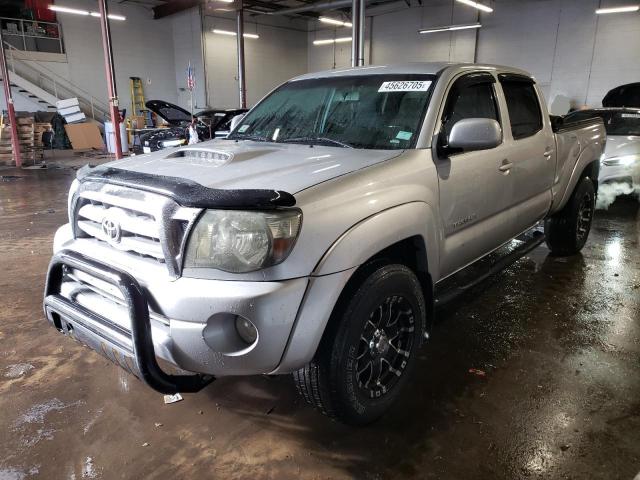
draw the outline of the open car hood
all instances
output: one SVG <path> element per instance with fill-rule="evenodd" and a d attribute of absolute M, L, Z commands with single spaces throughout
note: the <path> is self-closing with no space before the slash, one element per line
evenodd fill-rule
<path fill-rule="evenodd" d="M 640 108 L 640 82 L 618 86 L 612 89 L 606 94 L 602 101 L 603 107 L 631 107 Z"/>
<path fill-rule="evenodd" d="M 186 110 L 178 106 L 162 100 L 151 100 L 146 102 L 145 106 L 164 120 L 170 125 L 175 126 L 183 126 L 191 122 L 191 114 Z"/>

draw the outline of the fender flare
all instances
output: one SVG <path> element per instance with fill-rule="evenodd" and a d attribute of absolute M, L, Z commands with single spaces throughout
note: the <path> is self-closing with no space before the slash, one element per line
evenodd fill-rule
<path fill-rule="evenodd" d="M 431 208 L 427 203 L 416 201 L 389 208 L 364 219 L 347 230 L 330 246 L 314 269 L 280 363 L 272 374 L 288 373 L 297 370 L 309 362 L 316 352 L 336 304 L 343 290 L 359 266 L 384 249 L 407 238 L 421 236 L 424 242 L 427 258 L 427 271 L 432 279 L 437 278 L 439 262 L 438 238 L 435 217 Z"/>
<path fill-rule="evenodd" d="M 433 279 L 437 279 L 439 271 L 439 239 L 437 235 L 439 231 L 433 210 L 429 204 L 419 201 L 414 201 L 389 208 L 365 218 L 345 231 L 328 249 L 319 261 L 313 271 L 311 276 L 320 276 L 338 272 L 362 265 L 370 258 L 386 248 L 405 239 L 416 236 L 420 236 L 424 242 L 427 258 L 427 270 Z"/>
<path fill-rule="evenodd" d="M 591 143 L 580 154 L 575 164 L 566 187 L 559 202 L 552 207 L 552 214 L 562 210 L 567 203 L 582 176 L 584 171 L 592 164 L 599 161 L 600 152 L 596 148 L 596 144 Z M 591 179 L 593 180 L 597 182 L 597 179 Z"/>

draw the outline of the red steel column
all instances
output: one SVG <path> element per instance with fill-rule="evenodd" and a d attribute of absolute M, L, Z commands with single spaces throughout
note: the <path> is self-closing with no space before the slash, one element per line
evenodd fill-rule
<path fill-rule="evenodd" d="M 4 46 L 4 40 L 2 34 L 2 30 L 0 27 L 0 74 L 2 75 L 5 97 L 11 130 L 11 139 L 13 156 L 17 167 L 21 167 L 22 164 L 19 140 L 14 106 L 12 96 L 8 69 L 6 61 L 6 56 Z"/>
<path fill-rule="evenodd" d="M 122 145 L 120 135 L 120 116 L 118 108 L 118 101 L 116 84 L 113 61 L 113 56 L 111 40 L 111 35 L 108 17 L 108 8 L 106 0 L 99 0 L 99 5 L 100 17 L 106 74 L 109 99 L 109 107 L 111 119 L 114 130 L 116 149 L 115 156 L 117 160 L 123 158 L 122 151 Z"/>

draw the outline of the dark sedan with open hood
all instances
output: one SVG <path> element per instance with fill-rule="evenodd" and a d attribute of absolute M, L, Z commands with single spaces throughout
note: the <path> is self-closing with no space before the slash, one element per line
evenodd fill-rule
<path fill-rule="evenodd" d="M 160 128 L 140 135 L 140 142 L 143 153 L 148 153 L 170 147 L 182 145 L 188 143 L 188 129 L 192 116 L 188 111 L 176 105 L 160 100 L 151 100 L 146 103 L 146 108 L 153 112 L 169 124 L 169 128 Z M 208 109 L 192 115 L 197 119 L 198 136 L 202 141 L 225 136 L 229 133 L 232 118 L 245 113 L 247 109 Z"/>

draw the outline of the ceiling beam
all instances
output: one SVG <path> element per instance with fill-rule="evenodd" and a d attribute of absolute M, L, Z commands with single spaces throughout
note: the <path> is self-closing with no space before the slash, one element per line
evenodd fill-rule
<path fill-rule="evenodd" d="M 180 12 L 191 8 L 200 5 L 202 2 L 202 0 L 172 0 L 167 3 L 153 7 L 153 19 L 160 19 Z"/>

